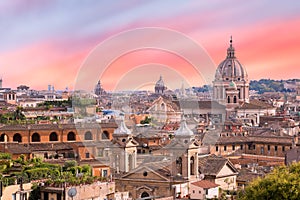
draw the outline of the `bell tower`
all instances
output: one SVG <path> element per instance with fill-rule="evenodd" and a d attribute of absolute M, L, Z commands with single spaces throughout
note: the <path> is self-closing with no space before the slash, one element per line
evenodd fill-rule
<path fill-rule="evenodd" d="M 127 172 L 135 168 L 136 166 L 137 152 L 137 148 L 138 144 L 133 138 L 130 130 L 126 127 L 123 115 L 119 121 L 118 128 L 114 131 L 113 138 L 113 143 L 117 145 L 118 147 L 113 149 L 111 157 L 112 156 L 113 157 L 112 161 L 112 165 L 115 170 L 116 173 L 125 172 Z"/>
<path fill-rule="evenodd" d="M 172 151 L 173 155 L 175 158 L 173 164 L 172 176 L 181 176 L 182 178 L 190 180 L 195 179 L 198 177 L 198 153 L 200 145 L 196 139 L 194 134 L 193 131 L 188 128 L 185 117 L 183 115 L 182 117 L 179 129 L 175 131 L 174 136 L 175 136 L 171 144 L 170 150 Z"/>

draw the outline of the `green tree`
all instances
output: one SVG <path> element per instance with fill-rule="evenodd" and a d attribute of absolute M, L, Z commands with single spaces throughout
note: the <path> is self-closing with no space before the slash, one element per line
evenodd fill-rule
<path fill-rule="evenodd" d="M 23 113 L 22 114 L 23 108 L 19 106 L 18 106 L 14 112 L 13 115 L 15 120 L 25 120 L 26 119 Z"/>
<path fill-rule="evenodd" d="M 29 200 L 34 200 L 41 199 L 41 195 L 40 188 L 37 183 L 34 183 L 32 187 L 32 191 L 30 193 Z"/>
<path fill-rule="evenodd" d="M 296 163 L 287 167 L 283 166 L 276 168 L 269 174 L 263 178 L 259 178 L 250 183 L 245 189 L 245 190 L 240 192 L 239 199 L 251 200 L 262 199 L 269 200 L 267 199 L 278 200 L 287 199 L 291 200 L 296 199 L 300 199 L 300 163 Z"/>
<path fill-rule="evenodd" d="M 140 121 L 140 124 L 150 124 L 151 120 L 151 118 L 147 116 L 146 115 L 145 119 Z"/>

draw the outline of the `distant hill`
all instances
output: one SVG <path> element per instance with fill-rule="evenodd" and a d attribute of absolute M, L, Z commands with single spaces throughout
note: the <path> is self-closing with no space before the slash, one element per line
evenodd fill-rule
<path fill-rule="evenodd" d="M 282 93 L 289 92 L 294 92 L 296 87 L 296 83 L 299 82 L 300 82 L 300 79 L 279 80 L 266 79 L 262 79 L 258 80 L 251 80 L 250 83 L 250 90 L 254 90 L 261 94 L 265 92 L 284 92 Z"/>
<path fill-rule="evenodd" d="M 265 92 L 284 92 L 282 93 L 289 92 L 294 92 L 297 86 L 296 85 L 297 82 L 300 82 L 300 79 L 277 80 L 268 79 L 262 79 L 258 80 L 251 80 L 250 83 L 250 90 L 254 90 L 261 94 Z M 201 87 L 193 87 L 191 88 L 195 91 L 193 92 L 205 92 L 212 91 L 212 86 L 210 85 L 204 85 Z"/>

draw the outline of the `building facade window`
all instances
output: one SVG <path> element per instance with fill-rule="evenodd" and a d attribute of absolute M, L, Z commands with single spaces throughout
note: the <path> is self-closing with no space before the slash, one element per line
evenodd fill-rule
<path fill-rule="evenodd" d="M 32 142 L 40 142 L 40 135 L 38 133 L 34 133 L 32 136 Z"/>
<path fill-rule="evenodd" d="M 275 145 L 274 150 L 277 151 L 278 149 L 277 145 L 276 147 Z"/>
<path fill-rule="evenodd" d="M 195 162 L 194 157 L 193 155 L 190 159 L 190 175 L 194 175 Z"/>
<path fill-rule="evenodd" d="M 22 141 L 22 137 L 19 133 L 15 133 L 17 134 L 14 134 L 13 139 L 14 142 L 18 142 L 21 143 Z"/>
<path fill-rule="evenodd" d="M 76 136 L 74 132 L 69 132 L 67 136 L 67 141 L 75 141 L 76 140 Z"/>
<path fill-rule="evenodd" d="M 224 147 L 224 151 L 227 151 L 227 146 L 225 145 Z"/>
<path fill-rule="evenodd" d="M 49 136 L 49 141 L 58 141 L 58 136 L 56 132 L 52 132 Z"/>
<path fill-rule="evenodd" d="M 235 150 L 235 145 L 232 145 L 232 150 Z"/>
<path fill-rule="evenodd" d="M 0 138 L 0 142 L 7 142 L 8 140 L 8 136 L 5 134 L 1 134 Z"/>
<path fill-rule="evenodd" d="M 104 139 L 110 139 L 109 136 L 109 132 L 107 131 L 103 131 L 102 134 L 101 138 Z"/>
<path fill-rule="evenodd" d="M 218 150 L 218 146 L 216 146 L 216 150 L 218 153 L 219 148 Z"/>
<path fill-rule="evenodd" d="M 108 175 L 108 170 L 104 169 L 106 170 L 102 170 L 102 177 L 107 177 Z"/>
<path fill-rule="evenodd" d="M 243 145 L 240 145 L 240 149 L 243 150 Z"/>
<path fill-rule="evenodd" d="M 269 144 L 267 147 L 268 151 L 270 151 L 270 147 L 271 148 Z"/>
<path fill-rule="evenodd" d="M 84 140 L 93 140 L 92 133 L 89 131 L 87 131 L 84 136 Z"/>
<path fill-rule="evenodd" d="M 182 158 L 180 157 L 176 159 L 176 168 L 178 173 L 181 174 L 182 174 Z"/>
<path fill-rule="evenodd" d="M 282 150 L 284 153 L 285 149 L 285 146 L 282 146 Z"/>
<path fill-rule="evenodd" d="M 90 153 L 88 152 L 86 152 L 85 155 L 86 158 L 90 158 Z"/>
<path fill-rule="evenodd" d="M 98 151 L 98 157 L 103 157 L 104 155 L 104 149 L 102 148 L 97 149 Z"/>
<path fill-rule="evenodd" d="M 141 194 L 141 198 L 144 198 L 147 199 L 145 198 L 151 196 L 146 192 L 144 192 Z"/>
<path fill-rule="evenodd" d="M 263 156 L 264 152 L 264 147 L 261 147 L 261 153 Z"/>

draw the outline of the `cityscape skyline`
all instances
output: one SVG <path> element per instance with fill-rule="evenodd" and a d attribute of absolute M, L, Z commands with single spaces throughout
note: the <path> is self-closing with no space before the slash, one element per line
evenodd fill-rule
<path fill-rule="evenodd" d="M 215 65 L 215 70 L 217 66 L 226 56 L 226 50 L 229 44 L 229 37 L 233 34 L 233 44 L 236 50 L 236 54 L 242 65 L 246 67 L 250 80 L 256 80 L 261 78 L 282 79 L 296 78 L 300 72 L 298 54 L 300 46 L 300 41 L 298 37 L 300 30 L 297 25 L 300 19 L 298 11 L 300 6 L 298 2 L 289 3 L 277 2 L 272 2 L 272 6 L 268 6 L 272 1 L 254 1 L 242 3 L 236 1 L 224 2 L 201 2 L 173 3 L 169 1 L 135 2 L 116 4 L 99 1 L 77 4 L 72 1 L 43 2 L 35 1 L 14 1 L 0 3 L 1 16 L 0 25 L 6 31 L 1 34 L 0 59 L 0 74 L 3 79 L 3 87 L 10 87 L 15 88 L 19 85 L 24 84 L 36 89 L 46 89 L 49 84 L 54 85 L 56 89 L 73 88 L 80 67 L 93 49 L 100 43 L 115 35 L 127 30 L 146 27 L 154 27 L 165 28 L 179 32 L 189 37 L 205 49 Z M 146 67 L 152 63 L 157 63 L 171 68 L 179 63 L 177 58 L 166 53 L 157 55 L 157 51 L 146 50 L 133 53 L 123 56 L 119 59 L 114 60 L 109 70 L 109 75 L 117 80 L 123 76 L 117 73 L 120 68 L 129 69 L 129 65 L 133 65 Z M 157 81 L 161 72 L 159 65 L 155 65 L 157 72 L 154 76 L 153 84 Z M 103 80 L 103 87 L 108 90 L 113 89 L 113 84 Z M 139 61 L 146 57 L 144 63 Z M 180 87 L 182 80 L 178 81 Z M 170 81 L 166 76 L 166 82 Z"/>

